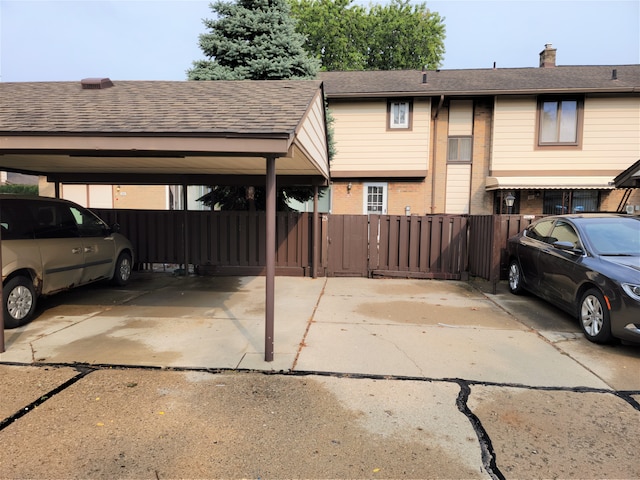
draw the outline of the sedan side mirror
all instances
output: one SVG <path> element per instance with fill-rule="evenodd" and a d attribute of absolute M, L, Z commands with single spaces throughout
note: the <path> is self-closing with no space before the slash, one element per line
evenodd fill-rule
<path fill-rule="evenodd" d="M 565 241 L 555 241 L 552 245 L 556 248 L 557 248 L 564 251 L 568 251 L 572 253 L 580 254 L 584 252 L 583 251 L 582 248 L 576 246 L 573 242 Z"/>

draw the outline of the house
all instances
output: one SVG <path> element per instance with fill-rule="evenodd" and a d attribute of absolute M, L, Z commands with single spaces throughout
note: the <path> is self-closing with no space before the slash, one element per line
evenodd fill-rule
<path fill-rule="evenodd" d="M 337 152 L 331 164 L 331 212 L 337 214 L 489 214 L 496 213 L 547 214 L 594 210 L 625 211 L 625 204 L 640 205 L 640 190 L 625 196 L 625 189 L 615 189 L 614 178 L 640 158 L 640 65 L 594 66 L 556 66 L 556 49 L 547 44 L 540 54 L 539 68 L 527 68 L 450 70 L 354 71 L 321 73 L 330 112 L 334 119 L 334 135 Z"/>

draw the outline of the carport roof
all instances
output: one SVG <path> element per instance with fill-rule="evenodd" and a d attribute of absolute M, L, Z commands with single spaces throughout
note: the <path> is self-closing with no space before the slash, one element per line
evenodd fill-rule
<path fill-rule="evenodd" d="M 640 188 L 640 159 L 632 165 L 627 169 L 614 178 L 614 183 L 616 188 Z"/>
<path fill-rule="evenodd" d="M 299 183 L 320 183 L 329 177 L 322 83 L 314 80 L 238 81 L 111 81 L 107 79 L 86 79 L 82 82 L 46 82 L 0 83 L 0 169 L 35 174 L 47 174 L 59 181 L 97 181 L 126 183 L 125 177 L 132 183 L 166 183 L 169 176 L 174 184 L 178 178 L 200 175 L 219 176 L 208 180 L 220 180 L 220 176 L 265 176 L 265 156 L 276 156 L 277 175 L 296 177 Z"/>

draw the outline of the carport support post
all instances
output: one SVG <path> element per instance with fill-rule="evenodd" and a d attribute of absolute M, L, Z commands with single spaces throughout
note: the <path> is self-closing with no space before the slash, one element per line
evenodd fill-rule
<path fill-rule="evenodd" d="M 275 156 L 266 156 L 266 237 L 265 241 L 266 245 L 266 282 L 265 321 L 265 361 L 269 362 L 273 361 L 274 355 L 274 309 L 275 287 L 275 260 L 276 238 L 276 179 Z"/>
<path fill-rule="evenodd" d="M 313 224 L 312 231 L 313 235 L 312 242 L 312 250 L 313 254 L 312 263 L 312 278 L 316 279 L 318 274 L 318 259 L 319 247 L 318 243 L 319 237 L 319 224 L 318 201 L 318 186 L 314 184 L 313 209 Z"/>
<path fill-rule="evenodd" d="M 1 311 L 0 309 L 0 353 L 4 353 L 5 351 L 4 322 L 5 324 L 4 317 L 4 304 Z M 2 264 L 2 256 L 1 252 L 2 250 L 2 243 L 1 232 L 0 234 L 0 267 Z M 2 287 L 2 282 L 0 278 L 0 298 L 2 298 L 4 303 L 4 297 Z"/>

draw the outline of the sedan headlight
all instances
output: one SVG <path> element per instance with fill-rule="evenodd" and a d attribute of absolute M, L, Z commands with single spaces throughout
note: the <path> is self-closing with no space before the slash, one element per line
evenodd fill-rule
<path fill-rule="evenodd" d="M 622 283 L 622 286 L 625 292 L 632 298 L 637 301 L 640 301 L 640 285 L 626 283 Z"/>

